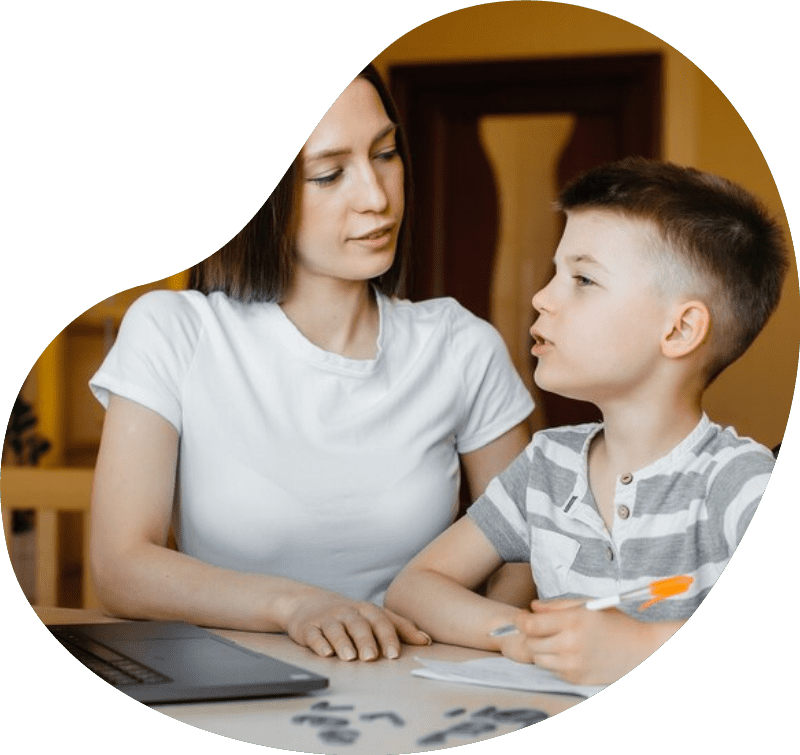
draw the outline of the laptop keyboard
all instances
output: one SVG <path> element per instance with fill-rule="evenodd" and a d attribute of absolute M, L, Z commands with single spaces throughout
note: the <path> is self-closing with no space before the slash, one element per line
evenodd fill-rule
<path fill-rule="evenodd" d="M 173 680 L 148 667 L 119 654 L 102 645 L 82 636 L 77 635 L 65 629 L 51 630 L 52 633 L 71 654 L 88 668 L 109 683 L 118 686 L 137 684 L 149 684 L 169 682 Z"/>

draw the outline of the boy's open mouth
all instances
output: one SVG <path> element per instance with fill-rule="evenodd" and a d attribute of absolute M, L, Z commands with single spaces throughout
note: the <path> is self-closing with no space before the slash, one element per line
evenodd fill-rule
<path fill-rule="evenodd" d="M 539 346 L 543 346 L 550 342 L 543 336 L 532 328 L 530 332 L 533 339 L 534 345 Z"/>

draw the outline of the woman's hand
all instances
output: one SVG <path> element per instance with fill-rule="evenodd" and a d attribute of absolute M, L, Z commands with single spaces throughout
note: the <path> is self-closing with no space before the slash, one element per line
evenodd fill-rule
<path fill-rule="evenodd" d="M 308 647 L 320 656 L 328 657 L 334 655 L 343 660 L 374 660 L 382 656 L 392 660 L 400 655 L 400 641 L 415 645 L 431 644 L 431 638 L 419 629 L 410 621 L 387 609 L 380 608 L 371 603 L 354 601 L 333 593 L 319 591 L 299 600 L 297 608 L 292 611 L 286 623 L 286 632 L 296 643 Z"/>

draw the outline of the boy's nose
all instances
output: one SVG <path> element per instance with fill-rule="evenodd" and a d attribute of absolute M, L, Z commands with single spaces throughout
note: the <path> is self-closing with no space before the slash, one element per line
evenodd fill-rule
<path fill-rule="evenodd" d="M 540 313 L 545 311 L 546 307 L 544 294 L 546 290 L 546 287 L 541 289 L 533 296 L 532 301 L 532 305 L 535 310 Z"/>

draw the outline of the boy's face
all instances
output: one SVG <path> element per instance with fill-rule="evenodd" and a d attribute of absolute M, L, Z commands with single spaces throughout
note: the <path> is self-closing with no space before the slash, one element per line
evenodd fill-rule
<path fill-rule="evenodd" d="M 657 287 L 657 267 L 652 249 L 657 242 L 647 223 L 608 211 L 588 209 L 569 212 L 565 230 L 555 256 L 556 273 L 547 286 L 534 296 L 533 305 L 539 315 L 530 331 L 535 341 L 531 353 L 539 359 L 534 374 L 538 387 L 569 397 L 601 404 L 621 398 L 628 400 L 653 385 L 662 360 L 660 348 L 661 338 L 669 329 L 672 299 Z"/>

